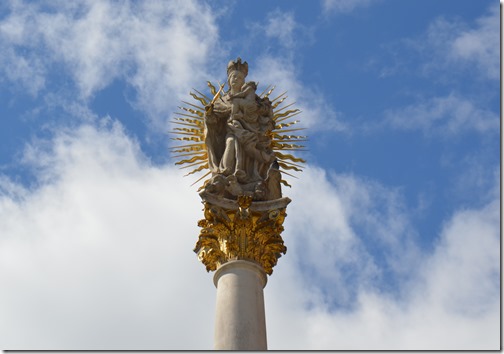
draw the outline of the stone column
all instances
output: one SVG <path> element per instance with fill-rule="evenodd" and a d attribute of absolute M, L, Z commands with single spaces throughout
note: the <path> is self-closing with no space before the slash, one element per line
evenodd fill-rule
<path fill-rule="evenodd" d="M 217 288 L 214 349 L 219 350 L 267 350 L 265 315 L 263 290 L 267 281 L 267 277 L 263 268 L 254 262 L 243 260 L 233 260 L 224 264 L 217 269 L 214 276 L 214 283 Z"/>
<path fill-rule="evenodd" d="M 201 196 L 204 202 L 204 218 L 197 223 L 202 228 L 194 250 L 208 271 L 215 271 L 214 283 L 217 288 L 215 332 L 214 348 L 218 350 L 267 350 L 263 289 L 267 281 L 267 275 L 271 275 L 278 260 L 287 250 L 280 235 L 283 230 L 283 222 L 286 216 L 286 208 L 290 201 L 289 197 L 270 201 L 254 202 L 250 195 L 238 196 L 236 201 L 220 198 L 202 191 Z"/>

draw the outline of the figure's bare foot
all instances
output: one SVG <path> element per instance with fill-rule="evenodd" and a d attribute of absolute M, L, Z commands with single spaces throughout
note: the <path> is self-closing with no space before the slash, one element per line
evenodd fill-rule
<path fill-rule="evenodd" d="M 231 175 L 227 177 L 228 187 L 227 185 L 227 190 L 231 195 L 236 196 L 242 194 L 243 191 L 238 182 L 236 176 L 232 175 Z"/>
<path fill-rule="evenodd" d="M 247 176 L 245 172 L 245 171 L 237 169 L 234 174 L 236 177 L 238 181 L 238 182 L 242 183 L 246 183 L 246 180 Z"/>

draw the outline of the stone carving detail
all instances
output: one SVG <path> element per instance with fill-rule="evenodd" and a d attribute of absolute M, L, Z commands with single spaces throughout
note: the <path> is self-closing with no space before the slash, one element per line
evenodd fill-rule
<path fill-rule="evenodd" d="M 256 93 L 257 85 L 254 81 L 244 82 L 248 72 L 248 64 L 239 60 L 229 62 L 227 69 L 229 92 L 205 107 L 205 140 L 212 177 L 205 186 L 205 190 L 211 193 L 220 195 L 226 198 L 236 199 L 240 195 L 250 195 L 255 200 L 270 200 L 282 197 L 280 183 L 281 177 L 272 146 L 271 133 L 275 126 L 273 118 L 273 111 L 271 102 L 268 97 L 261 98 Z"/>
<path fill-rule="evenodd" d="M 217 87 L 207 81 L 211 96 L 195 90 L 189 94 L 197 101 L 193 103 L 183 101 L 184 105 L 173 121 L 177 126 L 172 132 L 177 135 L 174 139 L 185 143 L 171 148 L 175 158 L 181 158 L 176 164 L 186 168 L 194 168 L 187 175 L 207 170 L 195 183 L 205 179 L 199 190 L 203 201 L 205 218 L 198 223 L 202 229 L 194 251 L 209 271 L 232 259 L 247 259 L 260 263 L 269 275 L 279 257 L 286 252 L 281 235 L 286 206 L 291 200 L 282 197 L 281 185 L 290 186 L 283 178 L 282 174 L 293 176 L 285 170 L 301 171 L 304 160 L 293 156 L 283 150 L 298 150 L 305 147 L 296 143 L 304 141 L 307 137 L 289 134 L 304 128 L 291 128 L 300 121 L 291 119 L 301 112 L 297 109 L 288 109 L 292 104 L 279 107 L 287 97 L 285 92 L 273 99 L 268 98 L 275 88 L 267 87 L 261 94 L 257 94 L 258 83 L 245 80 L 248 74 L 248 63 L 238 59 L 227 64 L 227 82 Z M 227 83 L 228 90 L 224 92 Z"/>

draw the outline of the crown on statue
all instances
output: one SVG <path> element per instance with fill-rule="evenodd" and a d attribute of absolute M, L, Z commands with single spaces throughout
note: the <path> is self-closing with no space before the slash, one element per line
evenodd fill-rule
<path fill-rule="evenodd" d="M 229 77 L 230 72 L 236 70 L 241 72 L 245 75 L 243 76 L 247 76 L 248 72 L 248 64 L 246 61 L 242 63 L 242 60 L 239 56 L 236 61 L 231 60 L 228 64 L 227 69 L 227 73 Z"/>

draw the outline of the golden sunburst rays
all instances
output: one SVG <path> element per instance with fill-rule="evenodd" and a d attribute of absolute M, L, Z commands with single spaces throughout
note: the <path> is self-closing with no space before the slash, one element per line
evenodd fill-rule
<path fill-rule="evenodd" d="M 172 157 L 178 160 L 174 163 L 182 169 L 190 169 L 186 176 L 200 172 L 204 173 L 192 185 L 196 184 L 210 175 L 208 156 L 204 139 L 204 118 L 205 106 L 212 102 L 212 98 L 217 98 L 223 95 L 222 89 L 223 85 L 214 86 L 209 80 L 207 83 L 210 93 L 206 95 L 195 89 L 188 94 L 194 99 L 194 103 L 182 101 L 183 105 L 178 107 L 180 111 L 175 113 L 172 122 L 174 126 L 170 133 L 174 135 L 171 139 L 180 143 L 170 148 Z M 298 178 L 291 172 L 301 172 L 306 161 L 286 151 L 303 151 L 305 146 L 298 143 L 307 141 L 307 137 L 303 135 L 291 135 L 295 132 L 306 129 L 293 127 L 301 121 L 292 119 L 302 111 L 292 107 L 296 102 L 281 106 L 288 97 L 285 91 L 275 98 L 270 100 L 272 104 L 273 112 L 274 127 L 269 134 L 271 138 L 271 146 L 278 163 L 281 173 L 291 177 Z M 275 86 L 270 85 L 258 97 L 267 98 L 275 91 Z M 281 184 L 291 187 L 286 180 L 282 179 Z"/>
<path fill-rule="evenodd" d="M 303 151 L 306 146 L 298 143 L 307 141 L 307 136 L 301 135 L 291 135 L 292 132 L 296 132 L 304 130 L 305 128 L 292 127 L 301 122 L 293 118 L 302 112 L 299 109 L 293 108 L 295 102 L 279 107 L 288 97 L 287 92 L 283 92 L 275 98 L 271 99 L 273 111 L 273 118 L 275 125 L 271 132 L 271 147 L 277 159 L 280 171 L 284 174 L 297 179 L 297 177 L 289 172 L 302 172 L 306 161 L 285 151 Z M 268 91 L 263 93 L 264 97 L 269 97 L 275 88 L 274 86 Z M 292 187 L 285 179 L 281 179 L 281 183 L 286 186 Z"/>
<path fill-rule="evenodd" d="M 182 101 L 183 105 L 178 107 L 180 111 L 174 113 L 175 117 L 171 120 L 174 125 L 170 133 L 174 135 L 171 139 L 181 143 L 170 148 L 172 157 L 177 160 L 174 165 L 179 165 L 181 169 L 191 169 L 184 175 L 187 176 L 209 169 L 208 156 L 204 139 L 204 118 L 205 106 L 212 101 L 210 98 L 197 90 L 193 89 L 194 92 L 190 92 L 190 96 L 192 96 L 196 103 Z M 206 171 L 206 173 L 195 181 L 192 185 L 197 183 L 209 175 L 211 171 Z M 208 82 L 212 92 L 215 91 L 215 87 Z"/>

